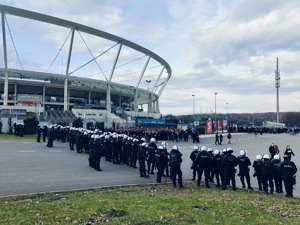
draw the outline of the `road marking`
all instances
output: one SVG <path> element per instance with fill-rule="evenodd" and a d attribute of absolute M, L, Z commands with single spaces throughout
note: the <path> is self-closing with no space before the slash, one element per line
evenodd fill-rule
<path fill-rule="evenodd" d="M 26 153 L 35 152 L 32 150 L 21 150 L 18 152 L 22 153 Z"/>
<path fill-rule="evenodd" d="M 49 150 L 49 152 L 62 152 L 62 150 Z"/>

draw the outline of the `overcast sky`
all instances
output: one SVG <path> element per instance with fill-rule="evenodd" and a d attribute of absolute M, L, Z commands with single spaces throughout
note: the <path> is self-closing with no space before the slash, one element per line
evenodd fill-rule
<path fill-rule="evenodd" d="M 2 0 L 1 4 L 29 10 L 61 18 L 96 28 L 132 41 L 156 53 L 168 62 L 172 69 L 172 76 L 160 99 L 160 109 L 162 114 L 191 114 L 193 110 L 193 95 L 195 95 L 195 113 L 208 113 L 215 110 L 215 92 L 217 92 L 217 113 L 237 113 L 276 112 L 276 95 L 275 80 L 276 58 L 279 57 L 280 81 L 280 111 L 300 111 L 300 0 L 294 0 L 226 0 L 222 1 L 194 0 L 83 0 Z"/>

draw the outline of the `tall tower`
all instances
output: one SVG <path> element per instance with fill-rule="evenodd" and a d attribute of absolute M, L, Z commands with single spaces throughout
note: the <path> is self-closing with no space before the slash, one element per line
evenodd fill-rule
<path fill-rule="evenodd" d="M 278 67 L 278 58 L 277 56 L 277 61 L 275 73 L 275 80 L 276 96 L 276 107 L 277 117 L 277 121 L 275 122 L 279 123 L 280 122 L 279 113 L 279 95 L 280 79 L 280 73 Z"/>

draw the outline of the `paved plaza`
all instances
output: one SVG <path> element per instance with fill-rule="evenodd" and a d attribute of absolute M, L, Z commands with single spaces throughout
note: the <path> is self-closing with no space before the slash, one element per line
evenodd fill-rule
<path fill-rule="evenodd" d="M 54 147 L 50 148 L 46 147 L 46 143 L 38 143 L 33 140 L 13 140 L 0 139 L 0 196 L 7 196 L 24 194 L 71 190 L 124 185 L 155 183 L 156 175 L 151 175 L 150 178 L 140 178 L 138 169 L 135 169 L 123 164 L 114 164 L 111 162 L 106 162 L 103 157 L 100 164 L 103 171 L 99 172 L 92 169 L 88 166 L 88 155 L 83 153 L 79 154 L 74 151 L 69 150 L 68 143 L 54 142 Z M 240 149 L 247 149 L 247 155 L 253 164 L 256 155 L 261 154 L 268 153 L 268 149 L 272 142 L 277 144 L 282 155 L 287 144 L 290 144 L 296 156 L 292 158 L 300 171 L 300 154 L 297 148 L 300 142 L 300 136 L 284 134 L 264 134 L 256 137 L 251 134 L 233 134 L 232 143 L 230 145 L 234 151 L 234 155 L 238 156 Z M 192 176 L 190 155 L 194 145 L 190 139 L 189 142 L 168 142 L 168 150 L 170 151 L 175 144 L 178 145 L 183 156 L 182 168 L 184 181 L 191 180 Z M 222 147 L 214 145 L 214 135 L 203 135 L 197 145 L 203 145 L 217 149 L 222 149 L 229 146 L 225 137 Z M 296 189 L 293 191 L 295 196 L 300 197 L 299 177 L 298 175 Z M 253 170 L 251 167 L 251 179 L 252 187 L 257 188 L 257 180 L 252 176 Z M 242 187 L 238 177 L 236 177 L 238 187 Z M 170 178 L 161 180 L 164 182 L 170 182 Z"/>

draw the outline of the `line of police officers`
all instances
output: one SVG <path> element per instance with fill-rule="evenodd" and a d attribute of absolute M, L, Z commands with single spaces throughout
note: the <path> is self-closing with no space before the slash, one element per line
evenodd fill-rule
<path fill-rule="evenodd" d="M 155 138 L 151 138 L 148 144 L 144 138 L 139 138 L 135 135 L 131 136 L 114 132 L 103 132 L 98 129 L 92 131 L 81 128 L 67 127 L 56 125 L 44 125 L 44 128 L 39 127 L 37 133 L 37 141 L 40 142 L 41 134 L 43 137 L 43 142 L 48 137 L 47 147 L 53 147 L 53 141 L 69 142 L 70 150 L 75 150 L 74 146 L 76 146 L 76 152 L 89 154 L 89 166 L 98 171 L 102 171 L 100 164 L 101 156 L 105 157 L 105 160 L 117 164 L 122 163 L 137 169 L 137 161 L 139 164 L 140 177 L 148 178 L 156 169 L 156 182 L 161 183 L 162 177 L 171 177 L 174 187 L 177 187 L 177 179 L 179 187 L 183 187 L 181 166 L 182 160 L 182 156 L 176 144 L 169 153 L 167 149 L 167 143 L 163 142 L 158 146 Z M 197 174 L 197 186 L 200 186 L 203 173 L 204 175 L 205 187 L 210 188 L 209 183 L 216 179 L 217 187 L 222 187 L 224 191 L 231 182 L 232 189 L 236 191 L 236 185 L 235 178 L 237 165 L 239 169 L 238 175 L 244 188 L 252 189 L 249 172 L 252 161 L 246 156 L 247 150 L 241 150 L 238 157 L 233 155 L 233 149 L 229 147 L 221 151 L 210 148 L 194 146 L 190 158 L 192 161 L 193 180 L 195 180 Z M 276 192 L 282 193 L 282 182 L 284 182 L 287 197 L 292 197 L 293 187 L 297 170 L 296 166 L 290 159 L 290 157 L 285 155 L 282 162 L 276 154 L 272 159 L 269 154 L 262 155 L 258 155 L 252 166 L 255 172 L 253 176 L 257 177 L 259 189 L 268 193 L 270 187 L 270 193 L 274 193 L 274 182 Z"/>
<path fill-rule="evenodd" d="M 264 191 L 266 193 L 274 193 L 274 183 L 276 193 L 283 193 L 282 187 L 284 182 L 287 197 L 293 197 L 293 186 L 296 181 L 296 176 L 297 168 L 295 164 L 288 153 L 283 156 L 283 161 L 281 161 L 279 155 L 274 155 L 273 158 L 268 154 L 261 155 L 257 155 L 255 160 L 252 165 L 250 159 L 246 156 L 247 152 L 246 150 L 240 150 L 238 158 L 233 155 L 233 149 L 230 147 L 222 150 L 222 152 L 217 149 L 213 151 L 213 148 L 206 148 L 205 146 L 201 146 L 199 151 L 198 146 L 194 146 L 194 148 L 190 155 L 190 159 L 192 160 L 192 180 L 196 180 L 196 175 L 198 175 L 197 184 L 199 188 L 203 173 L 206 187 L 210 188 L 209 182 L 213 182 L 216 178 L 217 187 L 222 187 L 224 191 L 231 182 L 232 190 L 236 190 L 236 167 L 240 168 L 237 174 L 240 178 L 243 188 L 246 188 L 246 183 L 249 190 L 253 189 L 250 180 L 250 166 L 254 167 L 254 172 L 253 176 L 257 178 L 258 186 L 260 191 Z M 287 152 L 291 152 L 289 148 Z"/>

